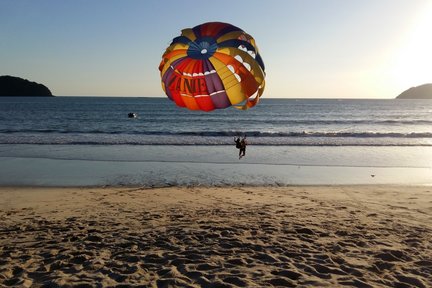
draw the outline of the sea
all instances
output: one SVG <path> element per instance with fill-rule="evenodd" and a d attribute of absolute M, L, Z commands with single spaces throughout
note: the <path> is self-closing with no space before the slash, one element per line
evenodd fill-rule
<path fill-rule="evenodd" d="M 99 185 L 165 186 L 178 185 L 261 185 L 350 184 L 432 184 L 432 100 L 297 99 L 262 99 L 258 105 L 246 111 L 230 108 L 208 112 L 192 111 L 178 107 L 167 98 L 121 97 L 0 97 L 0 185 L 80 186 Z M 240 160 L 234 141 L 234 137 L 246 137 L 248 144 L 246 156 Z M 128 113 L 135 113 L 136 117 L 129 118 Z"/>

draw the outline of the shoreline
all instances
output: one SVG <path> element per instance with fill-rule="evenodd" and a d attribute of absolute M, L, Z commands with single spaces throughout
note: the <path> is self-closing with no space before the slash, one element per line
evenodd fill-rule
<path fill-rule="evenodd" d="M 0 187 L 0 285 L 16 285 L 25 287 L 49 285 L 99 285 L 104 288 L 119 285 L 146 285 L 152 287 L 220 287 L 327 287 L 355 286 L 360 287 L 428 287 L 432 285 L 432 248 L 430 241 L 432 234 L 432 187 L 391 185 L 316 185 L 312 186 L 264 187 L 231 186 L 227 187 L 164 187 L 160 188 L 120 187 Z"/>
<path fill-rule="evenodd" d="M 415 185 L 432 184 L 432 147 L 261 147 L 253 146 L 249 147 L 244 158 L 238 160 L 238 151 L 234 148 L 211 146 L 207 147 L 163 146 L 133 146 L 129 145 L 107 146 L 77 145 L 0 145 L 0 186 L 66 186 L 70 187 L 119 186 L 157 187 L 176 186 L 277 186 L 300 185 L 325 185 L 378 184 Z"/>
<path fill-rule="evenodd" d="M 393 188 L 427 188 L 432 187 L 432 183 L 418 184 L 412 183 L 414 184 L 292 184 L 280 185 L 276 184 L 270 185 L 261 185 L 259 184 L 255 185 L 247 184 L 233 185 L 229 184 L 223 185 L 177 185 L 155 186 L 129 185 L 112 185 L 68 186 L 63 185 L 51 186 L 25 185 L 0 185 L 0 191 L 10 189 L 21 189 L 25 190 L 38 189 L 61 190 L 71 190 L 75 189 L 82 190 L 97 189 L 95 190 L 106 189 L 141 189 L 144 191 L 148 190 L 165 189 L 230 189 L 228 188 L 237 189 L 243 189 L 241 188 L 250 189 L 267 189 L 309 188 L 343 188 L 341 189 L 350 188 Z"/>

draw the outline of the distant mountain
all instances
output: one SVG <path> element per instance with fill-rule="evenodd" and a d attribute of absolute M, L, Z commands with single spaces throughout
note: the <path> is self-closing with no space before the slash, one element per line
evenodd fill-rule
<path fill-rule="evenodd" d="M 405 91 L 398 96 L 397 95 L 396 99 L 432 99 L 432 84 L 424 84 L 424 85 L 413 87 Z"/>
<path fill-rule="evenodd" d="M 50 90 L 45 86 L 41 84 L 17 77 L 9 76 L 0 76 L 0 96 L 53 96 Z"/>

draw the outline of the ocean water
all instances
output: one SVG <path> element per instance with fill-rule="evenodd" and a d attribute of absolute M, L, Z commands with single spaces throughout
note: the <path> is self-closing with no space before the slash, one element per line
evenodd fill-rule
<path fill-rule="evenodd" d="M 232 144 L 233 137 L 239 135 L 248 135 L 250 144 L 257 145 L 336 146 L 432 146 L 432 101 L 428 100 L 321 100 L 265 99 L 256 107 L 247 111 L 241 111 L 231 108 L 208 113 L 192 111 L 176 107 L 173 103 L 165 98 L 91 97 L 67 97 L 41 98 L 0 98 L 0 144 L 92 144 L 171 145 L 223 145 Z M 126 117 L 129 112 L 137 113 L 139 117 L 132 119 Z"/>
<path fill-rule="evenodd" d="M 170 185 L 270 185 L 311 184 L 432 184 L 432 100 L 326 100 L 263 99 L 259 105 L 247 111 L 239 111 L 233 108 L 207 113 L 177 108 L 174 103 L 165 98 L 95 97 L 14 98 L 0 98 L 0 185 L 58 185 L 62 186 L 115 185 L 163 186 Z M 233 141 L 234 136 L 244 136 L 248 138 L 247 156 L 240 160 Z M 137 118 L 127 118 L 129 112 L 137 113 Z"/>

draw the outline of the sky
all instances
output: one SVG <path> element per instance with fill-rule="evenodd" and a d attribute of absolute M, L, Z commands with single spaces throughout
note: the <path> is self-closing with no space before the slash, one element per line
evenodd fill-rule
<path fill-rule="evenodd" d="M 179 36 L 182 29 L 213 21 L 227 22 L 241 28 L 254 37 L 266 67 L 266 87 L 262 98 L 393 98 L 408 88 L 432 82 L 432 0 L 426 0 L 265 0 L 210 1 L 188 0 L 92 0 L 0 0 L 0 75 L 12 75 L 45 84 L 56 96 L 132 96 L 163 97 L 164 93 L 161 87 L 158 67 L 163 53 L 174 37 Z"/>

